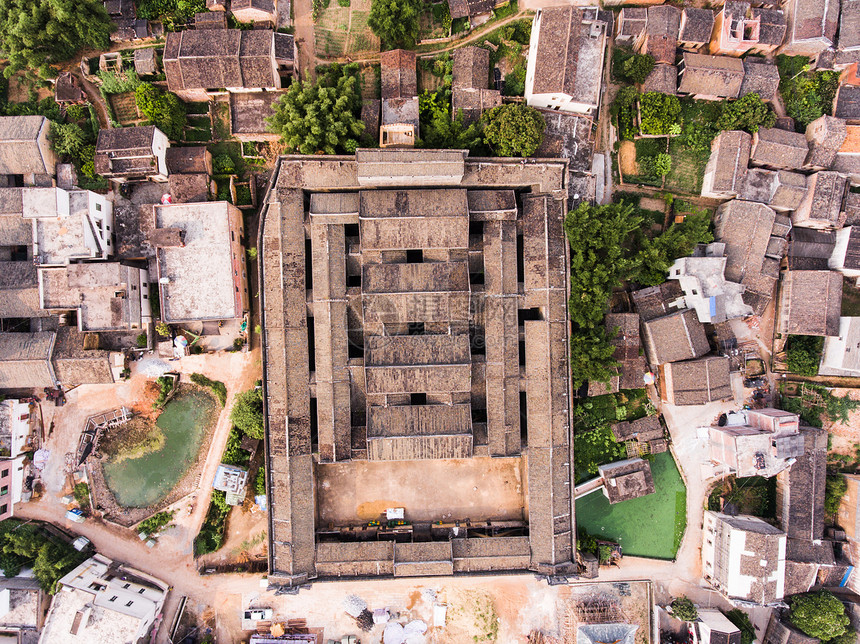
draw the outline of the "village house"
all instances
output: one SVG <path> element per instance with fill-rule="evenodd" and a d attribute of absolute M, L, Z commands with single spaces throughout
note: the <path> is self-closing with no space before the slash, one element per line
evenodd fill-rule
<path fill-rule="evenodd" d="M 772 611 L 762 640 L 762 644 L 820 644 L 820 639 L 808 636 L 787 622 L 782 620 L 778 611 Z"/>
<path fill-rule="evenodd" d="M 779 265 L 786 252 L 787 243 L 786 238 L 791 228 L 788 217 L 778 214 L 767 205 L 735 199 L 721 205 L 715 213 L 715 239 L 726 244 L 726 264 L 725 275 L 728 280 L 742 284 L 745 288 L 743 295 L 744 302 L 751 306 L 755 315 L 761 315 L 772 297 L 779 275 Z"/>
<path fill-rule="evenodd" d="M 681 48 L 696 50 L 701 48 L 710 42 L 715 23 L 714 12 L 710 9 L 686 7 L 682 10 L 678 40 Z"/>
<path fill-rule="evenodd" d="M 850 474 L 843 474 L 847 486 L 846 493 L 841 499 L 838 514 L 838 524 L 844 532 L 849 544 L 852 561 L 857 561 L 856 557 L 860 554 L 860 474 Z M 851 587 L 857 590 L 857 583 L 853 582 Z"/>
<path fill-rule="evenodd" d="M 106 178 L 122 183 L 130 181 L 150 181 L 165 182 L 169 179 L 166 163 L 166 152 L 170 145 L 166 135 L 154 126 L 138 126 L 136 127 L 101 129 L 98 134 L 94 163 L 96 172 Z"/>
<path fill-rule="evenodd" d="M 143 39 L 153 36 L 158 36 L 162 35 L 161 23 L 150 23 L 146 19 L 138 18 L 133 0 L 104 0 L 103 4 L 112 22 L 117 28 L 110 33 L 111 42 L 126 42 Z"/>
<path fill-rule="evenodd" d="M 795 335 L 838 336 L 842 296 L 842 275 L 835 271 L 786 271 L 783 275 L 780 291 L 780 298 L 777 319 L 777 329 L 779 333 Z"/>
<path fill-rule="evenodd" d="M 703 323 L 719 323 L 729 319 L 745 317 L 752 315 L 752 308 L 743 301 L 744 286 L 724 279 L 727 259 L 724 255 L 725 244 L 716 242 L 706 246 L 698 246 L 692 257 L 684 257 L 677 259 L 669 270 L 668 279 L 678 281 L 684 293 L 684 300 L 687 307 L 695 310 L 699 321 Z"/>
<path fill-rule="evenodd" d="M 819 542 L 824 538 L 825 526 L 824 508 L 827 467 L 828 433 L 822 429 L 803 426 L 800 431 L 800 452 L 790 467 L 777 474 L 776 503 L 776 515 L 780 526 L 788 537 L 788 558 L 792 559 L 792 550 L 799 544 L 798 550 L 803 550 L 803 544 L 798 542 Z"/>
<path fill-rule="evenodd" d="M 693 309 L 683 309 L 670 314 L 643 322 L 643 331 L 646 354 L 651 365 L 655 366 L 670 362 L 685 360 L 701 357 L 711 351 L 705 332 L 704 327 Z"/>
<path fill-rule="evenodd" d="M 45 116 L 0 116 L 0 186 L 20 186 L 29 185 L 50 186 L 56 171 L 56 158 L 49 140 L 50 122 Z"/>
<path fill-rule="evenodd" d="M 155 254 L 162 320 L 168 324 L 198 321 L 220 321 L 242 318 L 248 310 L 247 272 L 242 244 L 243 225 L 241 212 L 226 201 L 151 206 L 155 222 L 149 243 L 156 249 Z"/>
<path fill-rule="evenodd" d="M 674 405 L 702 405 L 717 401 L 731 399 L 732 395 L 729 358 L 723 356 L 708 356 L 699 359 L 667 363 L 659 367 L 659 389 L 662 401 Z"/>
<path fill-rule="evenodd" d="M 168 191 L 174 203 L 207 201 L 211 192 L 212 156 L 205 146 L 189 146 L 187 147 L 169 147 L 166 153 L 166 164 L 168 172 Z"/>
<path fill-rule="evenodd" d="M 784 596 L 786 544 L 786 536 L 784 532 L 759 518 L 745 515 L 731 516 L 706 510 L 704 516 L 702 555 L 703 577 L 730 601 L 743 601 L 767 606 L 780 602 Z"/>
<path fill-rule="evenodd" d="M 532 27 L 525 87 L 525 97 L 527 104 L 533 107 L 593 115 L 599 107 L 606 45 L 607 24 L 598 18 L 586 19 L 582 10 L 574 7 L 555 7 L 537 10 Z"/>
<path fill-rule="evenodd" d="M 677 91 L 678 72 L 676 66 L 661 63 L 655 66 L 642 85 L 642 92 L 657 92 L 667 94 L 675 94 Z"/>
<path fill-rule="evenodd" d="M 611 504 L 642 497 L 656 492 L 649 462 L 640 458 L 633 458 L 598 466 L 598 471 L 603 483 L 602 492 Z"/>
<path fill-rule="evenodd" d="M 860 0 L 841 0 L 840 25 L 838 39 L 838 50 L 845 52 L 855 52 L 860 50 Z"/>
<path fill-rule="evenodd" d="M 70 72 L 61 72 L 58 76 L 55 83 L 55 92 L 54 96 L 57 103 L 62 105 L 79 104 L 85 103 L 87 99 L 85 92 L 81 89 L 80 84 L 76 77 Z"/>
<path fill-rule="evenodd" d="M 496 5 L 496 0 L 447 0 L 451 19 L 465 18 L 469 18 L 486 15 L 492 12 Z"/>
<path fill-rule="evenodd" d="M 846 128 L 846 137 L 842 145 L 839 149 L 832 165 L 832 170 L 848 177 L 850 182 L 855 185 L 860 184 L 860 125 L 848 125 Z"/>
<path fill-rule="evenodd" d="M 669 280 L 659 285 L 638 290 L 631 293 L 635 308 L 642 321 L 646 321 L 661 317 L 684 308 L 684 294 L 677 280 Z"/>
<path fill-rule="evenodd" d="M 797 226 L 823 229 L 832 228 L 841 228 L 845 220 L 843 207 L 844 197 L 848 189 L 848 183 L 845 177 L 836 172 L 828 171 L 819 171 L 807 177 L 807 191 L 805 197 L 791 215 L 792 225 Z"/>
<path fill-rule="evenodd" d="M 839 330 L 838 335 L 825 337 L 819 374 L 852 377 L 860 377 L 860 317 L 840 317 Z"/>
<path fill-rule="evenodd" d="M 615 40 L 617 45 L 626 46 L 632 45 L 636 41 L 645 30 L 647 19 L 647 8 L 642 7 L 624 6 L 620 11 L 616 28 L 616 33 Z"/>
<path fill-rule="evenodd" d="M 593 396 L 616 392 L 622 389 L 632 389 L 641 387 L 644 382 L 644 377 L 648 369 L 644 356 L 640 355 L 640 316 L 636 313 L 607 313 L 605 320 L 605 326 L 611 338 L 610 342 L 616 347 L 612 357 L 619 363 L 617 374 L 610 379 L 608 386 L 601 382 L 589 382 L 588 395 Z"/>
<path fill-rule="evenodd" d="M 43 331 L 39 332 L 10 332 L 0 333 L 0 389 L 25 390 L 56 386 L 58 381 L 51 360 L 56 339 L 56 332 Z"/>
<path fill-rule="evenodd" d="M 610 429 L 616 442 L 623 443 L 634 441 L 638 444 L 637 448 L 639 452 L 645 454 L 649 453 L 653 454 L 664 452 L 668 449 L 668 443 L 664 438 L 664 431 L 658 416 L 646 416 L 632 421 L 624 421 L 611 425 Z"/>
<path fill-rule="evenodd" d="M 699 609 L 696 625 L 698 630 L 699 640 L 704 644 L 741 644 L 741 630 L 731 622 L 721 611 L 713 609 Z"/>
<path fill-rule="evenodd" d="M 325 577 L 444 575 L 470 571 L 533 570 L 547 575 L 577 570 L 572 495 L 567 302 L 568 262 L 562 222 L 567 211 L 567 164 L 564 160 L 474 159 L 457 150 L 359 149 L 354 157 L 281 157 L 262 216 L 262 285 L 266 342 L 263 359 L 269 477 L 282 483 L 268 487 L 270 581 L 294 585 Z M 473 468 L 483 477 L 485 455 L 504 463 L 528 460 L 527 515 L 516 509 L 518 519 L 500 518 L 496 508 L 469 507 L 467 516 L 452 516 L 447 497 L 481 503 L 462 488 L 460 476 L 434 479 L 436 494 L 407 509 L 397 542 L 386 539 L 387 525 L 371 526 L 359 519 L 319 521 L 330 509 L 325 494 L 309 494 L 334 466 L 352 473 L 369 469 L 385 476 L 408 460 L 409 484 L 456 459 L 460 473 Z M 412 513 L 428 518 L 430 541 L 413 537 Z M 363 488 L 350 485 L 351 493 L 360 499 Z"/>
<path fill-rule="evenodd" d="M 787 261 L 789 270 L 828 270 L 828 264 L 836 244 L 836 231 L 797 227 L 792 229 L 791 238 L 791 243 L 788 250 Z"/>
<path fill-rule="evenodd" d="M 168 594 L 168 585 L 139 571 L 115 562 L 97 553 L 59 580 L 60 589 L 54 597 L 39 642 L 46 644 L 63 641 L 67 644 L 113 642 L 135 642 L 147 636 L 160 613 Z"/>
<path fill-rule="evenodd" d="M 5 637 L 10 644 L 36 644 L 51 601 L 51 596 L 41 590 L 38 580 L 34 577 L 20 576 L 0 578 L 0 637 Z"/>
<path fill-rule="evenodd" d="M 233 92 L 257 90 L 275 90 L 283 86 L 276 57 L 274 32 L 270 30 L 207 29 L 168 32 L 163 55 L 163 62 L 169 90 L 185 101 L 208 101 L 210 91 L 222 89 Z"/>
<path fill-rule="evenodd" d="M 801 55 L 814 57 L 834 45 L 839 21 L 840 5 L 840 0 L 788 0 L 784 7 L 786 12 L 788 27 L 784 45 L 781 49 L 781 53 L 792 55 Z"/>
<path fill-rule="evenodd" d="M 156 53 L 156 48 L 140 48 L 134 50 L 134 58 L 133 60 L 135 72 L 140 76 L 154 75 L 159 72 L 159 68 Z"/>
<path fill-rule="evenodd" d="M 841 272 L 845 277 L 856 280 L 860 277 L 860 226 L 850 226 L 836 231 L 836 239 L 832 254 L 828 262 L 828 268 Z"/>
<path fill-rule="evenodd" d="M 727 0 L 716 15 L 714 31 L 714 36 L 710 43 L 710 53 L 737 56 L 747 53 L 766 54 L 772 52 L 783 43 L 786 31 L 786 20 L 782 10 L 757 7 L 753 8 L 751 2 L 743 0 Z"/>
<path fill-rule="evenodd" d="M 682 61 L 679 65 L 679 78 L 678 93 L 690 95 L 694 98 L 700 100 L 721 100 L 727 98 L 739 98 L 744 76 L 744 66 L 742 61 L 736 58 L 725 56 L 713 56 L 688 52 L 684 52 Z"/>
<path fill-rule="evenodd" d="M 230 0 L 230 12 L 237 21 L 244 23 L 261 23 L 268 26 L 274 27 L 277 23 L 278 13 L 276 0 Z"/>
<path fill-rule="evenodd" d="M 845 120 L 825 115 L 823 115 L 808 125 L 806 131 L 806 137 L 809 142 L 809 153 L 803 168 L 807 170 L 826 170 L 833 164 L 840 149 L 847 137 L 847 126 Z"/>
<path fill-rule="evenodd" d="M 652 56 L 657 63 L 674 64 L 676 56 L 681 19 L 681 10 L 674 6 L 662 5 L 648 7 L 646 25 L 645 29 L 640 35 L 635 45 L 638 52 Z"/>
<path fill-rule="evenodd" d="M 738 199 L 765 204 L 777 212 L 788 212 L 797 208 L 803 200 L 807 192 L 807 179 L 805 175 L 784 170 L 777 171 L 760 168 L 748 168 Z"/>
<path fill-rule="evenodd" d="M 752 144 L 752 138 L 750 134 L 739 130 L 726 130 L 720 132 L 711 143 L 711 154 L 705 168 L 702 184 L 701 196 L 717 199 L 730 199 L 738 196 L 742 189 L 749 162 Z"/>
<path fill-rule="evenodd" d="M 759 128 L 752 136 L 752 143 L 750 157 L 750 165 L 761 166 L 776 170 L 790 170 L 802 167 L 806 159 L 809 150 L 808 143 L 804 134 L 773 128 Z"/>
<path fill-rule="evenodd" d="M 777 94 L 780 80 L 777 66 L 761 58 L 751 56 L 743 59 L 744 76 L 740 91 L 740 98 L 755 92 L 765 102 L 772 101 Z"/>
<path fill-rule="evenodd" d="M 770 408 L 758 410 L 746 410 L 730 415 L 726 425 L 709 427 L 709 454 L 711 462 L 722 468 L 725 474 L 732 474 L 739 478 L 758 476 L 769 478 L 775 476 L 790 466 L 804 451 L 804 440 L 800 432 L 799 417 L 793 413 Z"/>
<path fill-rule="evenodd" d="M 478 121 L 484 111 L 502 105 L 501 91 L 489 88 L 490 58 L 490 51 L 479 47 L 469 46 L 455 49 L 453 55 L 452 118 L 456 118 L 462 109 L 465 124 L 469 124 Z"/>
<path fill-rule="evenodd" d="M 833 117 L 845 119 L 847 123 L 860 124 L 860 86 L 843 82 L 838 89 L 834 101 Z"/>
<path fill-rule="evenodd" d="M 413 147 L 419 136 L 419 107 L 417 83 L 416 58 L 415 52 L 401 49 L 382 52 L 380 56 L 381 73 L 382 123 L 380 130 L 380 147 Z"/>
<path fill-rule="evenodd" d="M 25 498 L 24 482 L 30 467 L 26 453 L 34 449 L 32 438 L 38 420 L 30 403 L 15 399 L 0 400 L 0 520 L 6 519 L 14 515 L 14 506 Z M 3 590 L 0 590 L 0 607 L 2 607 L 2 598 Z"/>

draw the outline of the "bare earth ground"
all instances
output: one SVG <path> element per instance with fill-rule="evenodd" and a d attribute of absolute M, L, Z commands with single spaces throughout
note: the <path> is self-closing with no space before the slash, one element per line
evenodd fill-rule
<path fill-rule="evenodd" d="M 856 410 L 849 413 L 849 423 L 835 422 L 825 422 L 823 426 L 831 435 L 831 451 L 855 456 L 855 446 L 860 445 L 860 410 Z M 833 388 L 832 393 L 836 396 L 840 397 L 847 394 L 852 400 L 860 400 L 860 389 L 849 389 Z"/>
<path fill-rule="evenodd" d="M 638 165 L 636 162 L 636 154 L 634 141 L 621 141 L 618 153 L 618 157 L 620 169 L 622 175 L 634 175 L 638 174 Z"/>
<path fill-rule="evenodd" d="M 473 458 L 464 460 L 380 462 L 363 461 L 317 466 L 317 499 L 320 525 L 357 525 L 380 518 L 387 508 L 405 507 L 407 517 L 414 521 L 459 520 L 485 521 L 490 520 L 521 520 L 523 516 L 525 475 L 522 469 L 523 458 Z"/>

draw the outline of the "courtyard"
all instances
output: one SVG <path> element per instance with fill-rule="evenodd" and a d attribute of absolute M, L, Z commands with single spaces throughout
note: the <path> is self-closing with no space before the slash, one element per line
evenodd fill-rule
<path fill-rule="evenodd" d="M 659 559 L 675 559 L 686 525 L 686 488 L 670 451 L 649 457 L 656 493 L 611 505 L 602 492 L 597 491 L 576 500 L 576 522 L 578 528 L 598 537 L 603 537 L 621 544 L 624 554 Z"/>

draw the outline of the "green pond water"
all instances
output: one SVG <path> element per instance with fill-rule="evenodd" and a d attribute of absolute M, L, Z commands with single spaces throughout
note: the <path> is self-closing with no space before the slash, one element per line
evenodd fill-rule
<path fill-rule="evenodd" d="M 203 439 L 208 429 L 217 419 L 217 403 L 209 393 L 200 389 L 190 388 L 181 391 L 165 406 L 156 423 L 165 435 L 165 445 L 159 450 L 134 459 L 127 459 L 118 463 L 106 462 L 103 467 L 106 482 L 120 505 L 127 507 L 145 507 L 156 503 L 165 497 L 181 479 L 197 459 Z"/>

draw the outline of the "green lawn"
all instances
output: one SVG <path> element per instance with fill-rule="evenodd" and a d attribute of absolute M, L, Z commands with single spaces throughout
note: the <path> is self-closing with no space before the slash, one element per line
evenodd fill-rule
<path fill-rule="evenodd" d="M 594 492 L 576 501 L 576 519 L 577 527 L 593 535 L 618 542 L 626 555 L 663 559 L 673 559 L 677 552 L 686 524 L 686 490 L 670 451 L 653 456 L 651 466 L 656 492 L 647 496 L 611 505 L 601 491 Z"/>

